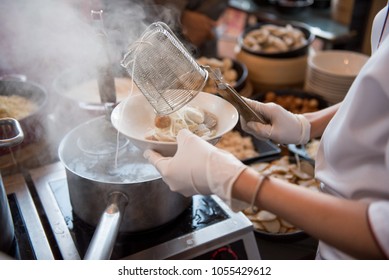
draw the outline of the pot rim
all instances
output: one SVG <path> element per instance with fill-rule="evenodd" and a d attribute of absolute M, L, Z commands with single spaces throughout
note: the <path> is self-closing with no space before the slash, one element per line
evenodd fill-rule
<path fill-rule="evenodd" d="M 106 120 L 105 116 L 101 116 L 96 118 L 92 119 L 78 125 L 72 129 L 64 136 L 59 145 L 58 152 L 58 156 L 61 162 L 65 167 L 68 171 L 79 177 L 93 182 L 105 184 L 117 185 L 129 185 L 145 183 L 162 179 L 162 177 L 156 169 L 155 176 L 150 176 L 150 178 L 144 179 L 140 179 L 133 182 L 129 182 L 123 181 L 122 182 L 111 180 L 106 180 L 106 178 L 96 179 L 97 178 L 92 178 L 83 173 L 79 173 L 69 166 L 69 161 L 65 155 L 65 150 L 69 144 L 68 142 L 72 140 L 70 139 L 80 134 L 79 131 L 89 124 L 101 121 Z M 133 145 L 130 140 L 128 145 Z M 147 162 L 146 158 L 145 160 L 146 164 Z M 82 152 L 80 148 L 78 149 Z M 151 164 L 148 165 L 152 166 Z"/>

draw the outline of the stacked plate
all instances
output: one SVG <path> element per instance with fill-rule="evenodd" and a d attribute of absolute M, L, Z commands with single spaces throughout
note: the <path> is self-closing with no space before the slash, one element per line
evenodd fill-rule
<path fill-rule="evenodd" d="M 340 102 L 343 100 L 355 78 L 370 56 L 355 52 L 342 50 L 327 50 L 317 52 L 309 56 L 305 82 L 305 90 L 313 92 L 323 97 L 328 103 L 333 104 Z"/>

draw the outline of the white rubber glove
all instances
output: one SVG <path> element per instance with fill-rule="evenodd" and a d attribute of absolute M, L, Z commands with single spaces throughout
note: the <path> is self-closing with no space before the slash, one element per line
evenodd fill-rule
<path fill-rule="evenodd" d="M 239 160 L 231 154 L 215 147 L 203 139 L 195 135 L 187 129 L 183 129 L 178 133 L 177 138 L 178 148 L 176 154 L 172 157 L 164 157 L 152 150 L 146 150 L 143 155 L 149 162 L 155 166 L 171 190 L 182 194 L 187 197 L 196 194 L 201 194 L 206 195 L 215 194 L 228 204 L 234 211 L 239 211 L 249 207 L 249 204 L 231 198 L 232 186 L 238 177 L 247 167 Z"/>
<path fill-rule="evenodd" d="M 245 100 L 254 111 L 259 113 L 266 117 L 270 121 L 271 125 L 265 125 L 258 122 L 246 122 L 241 116 L 240 121 L 242 129 L 248 133 L 260 139 L 269 139 L 281 144 L 306 144 L 310 138 L 310 122 L 301 114 L 294 114 L 288 111 L 278 104 L 272 103 L 263 103 L 246 98 L 244 98 Z"/>

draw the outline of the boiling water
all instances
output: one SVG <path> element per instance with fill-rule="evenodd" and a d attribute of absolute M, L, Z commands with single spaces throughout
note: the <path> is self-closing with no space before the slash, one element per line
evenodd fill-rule
<path fill-rule="evenodd" d="M 117 160 L 115 152 L 108 154 L 102 154 L 92 155 L 94 154 L 80 152 L 78 156 L 71 159 L 68 165 L 69 169 L 79 175 L 88 179 L 109 183 L 136 183 L 153 180 L 160 177 L 160 175 L 156 169 L 142 156 L 142 152 L 130 143 L 121 149 L 117 155 Z"/>

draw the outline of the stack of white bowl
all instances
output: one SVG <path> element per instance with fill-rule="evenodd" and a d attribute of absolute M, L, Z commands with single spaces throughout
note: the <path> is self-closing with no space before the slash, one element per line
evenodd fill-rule
<path fill-rule="evenodd" d="M 337 103 L 343 100 L 355 78 L 370 56 L 356 52 L 341 50 L 325 50 L 314 53 L 309 56 L 305 82 L 305 90 L 316 93 L 324 98 L 328 102 L 331 104 Z"/>

